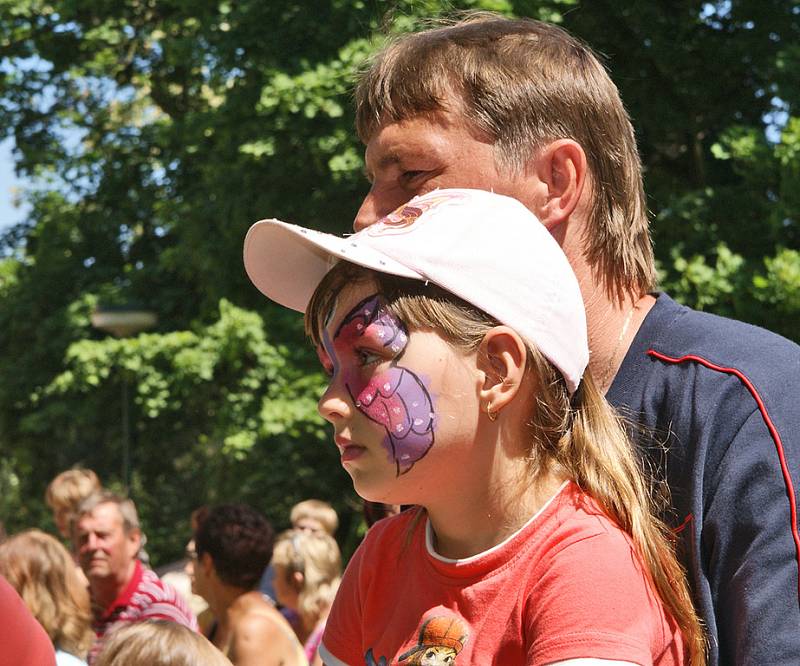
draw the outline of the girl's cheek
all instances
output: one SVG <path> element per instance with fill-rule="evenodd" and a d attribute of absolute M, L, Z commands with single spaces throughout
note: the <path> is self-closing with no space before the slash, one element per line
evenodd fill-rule
<path fill-rule="evenodd" d="M 383 389 L 384 393 L 388 392 L 391 388 L 391 380 L 390 373 L 379 373 L 374 375 L 366 381 L 361 380 L 360 384 L 353 387 L 353 394 L 355 398 L 355 405 L 361 412 L 368 413 L 370 408 L 378 394 L 379 390 Z"/>

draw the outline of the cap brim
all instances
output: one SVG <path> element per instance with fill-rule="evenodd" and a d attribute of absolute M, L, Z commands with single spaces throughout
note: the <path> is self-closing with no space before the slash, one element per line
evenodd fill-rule
<path fill-rule="evenodd" d="M 249 278 L 262 293 L 275 302 L 300 312 L 304 312 L 314 292 L 322 279 L 338 260 L 342 259 L 386 273 L 412 278 L 422 278 L 419 274 L 372 248 L 358 242 L 358 234 L 343 238 L 272 219 L 259 221 L 250 228 L 246 236 L 244 246 L 244 265 Z"/>

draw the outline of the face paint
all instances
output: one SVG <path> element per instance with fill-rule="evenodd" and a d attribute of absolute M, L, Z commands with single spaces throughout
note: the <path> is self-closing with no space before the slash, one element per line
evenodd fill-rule
<path fill-rule="evenodd" d="M 407 472 L 425 455 L 434 443 L 434 413 L 429 391 L 420 377 L 410 370 L 397 364 L 408 343 L 408 332 L 403 323 L 385 308 L 385 304 L 379 295 L 375 294 L 358 303 L 344 318 L 334 334 L 332 343 L 327 334 L 327 330 L 323 331 L 323 345 L 333 367 L 334 376 L 344 368 L 343 381 L 356 408 L 371 420 L 385 427 L 386 435 L 383 444 L 396 467 L 398 476 Z M 390 367 L 374 373 L 364 371 L 366 367 L 388 359 Z"/>

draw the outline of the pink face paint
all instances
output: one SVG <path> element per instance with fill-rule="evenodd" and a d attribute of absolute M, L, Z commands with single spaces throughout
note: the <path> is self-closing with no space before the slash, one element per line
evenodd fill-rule
<path fill-rule="evenodd" d="M 323 335 L 323 346 L 333 366 L 334 375 L 342 371 L 344 383 L 356 408 L 386 429 L 386 436 L 383 443 L 392 462 L 396 463 L 398 476 L 409 471 L 413 465 L 425 455 L 434 443 L 434 414 L 430 393 L 420 377 L 408 369 L 397 365 L 408 343 L 408 333 L 404 323 L 387 310 L 383 301 L 377 293 L 360 302 L 345 316 L 334 334 L 332 344 L 325 331 Z M 391 362 L 389 367 L 373 374 L 364 371 L 364 357 L 388 356 Z"/>

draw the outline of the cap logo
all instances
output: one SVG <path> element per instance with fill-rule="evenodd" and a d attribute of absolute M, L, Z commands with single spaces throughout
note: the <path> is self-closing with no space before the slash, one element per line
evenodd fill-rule
<path fill-rule="evenodd" d="M 445 203 L 465 199 L 464 194 L 455 192 L 439 194 L 435 192 L 420 197 L 416 197 L 379 220 L 366 229 L 369 236 L 380 236 L 401 234 L 410 231 L 418 222 L 424 214 L 435 209 Z M 426 216 L 424 221 L 431 217 Z"/>

